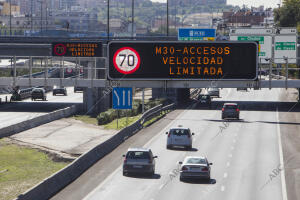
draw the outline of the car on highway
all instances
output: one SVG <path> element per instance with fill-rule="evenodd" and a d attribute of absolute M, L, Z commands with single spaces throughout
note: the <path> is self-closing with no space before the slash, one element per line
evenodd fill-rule
<path fill-rule="evenodd" d="M 209 95 L 199 95 L 198 98 L 198 105 L 201 106 L 208 106 L 210 109 L 211 105 L 211 96 Z"/>
<path fill-rule="evenodd" d="M 170 149 L 176 147 L 183 147 L 187 149 L 192 149 L 192 135 L 194 135 L 194 133 L 191 133 L 191 132 L 189 128 L 185 128 L 180 125 L 177 127 L 171 128 L 167 133 L 166 131 L 167 137 L 167 146 L 166 144 L 167 149 Z"/>
<path fill-rule="evenodd" d="M 208 181 L 210 181 L 211 167 L 209 166 L 213 165 L 213 163 L 209 163 L 206 157 L 196 156 L 187 156 L 184 160 L 183 162 L 179 162 L 180 165 L 181 163 L 180 174 L 180 181 L 184 181 L 184 180 L 193 178 L 194 179 L 204 179 Z"/>
<path fill-rule="evenodd" d="M 239 120 L 240 115 L 240 111 L 239 106 L 235 103 L 224 103 L 223 107 L 222 108 L 222 119 L 230 118 L 234 118 Z"/>
<path fill-rule="evenodd" d="M 136 173 L 143 174 L 151 176 L 155 174 L 155 158 L 157 158 L 157 156 L 153 156 L 151 149 L 147 148 L 129 148 L 126 154 L 127 155 L 123 155 L 124 159 L 123 166 L 123 175 L 125 176 L 130 174 L 131 173 Z"/>
<path fill-rule="evenodd" d="M 65 87 L 61 87 L 53 89 L 53 96 L 56 96 L 57 94 L 61 94 L 65 96 L 67 96 L 67 91 Z"/>
<path fill-rule="evenodd" d="M 237 88 L 237 91 L 243 91 L 247 92 L 248 90 L 248 88 L 244 87 L 241 87 Z"/>
<path fill-rule="evenodd" d="M 75 86 L 74 89 L 74 93 L 78 92 L 79 91 L 83 91 L 84 88 L 82 87 Z"/>
<path fill-rule="evenodd" d="M 40 99 L 44 101 L 46 101 L 46 94 L 45 89 L 41 88 L 34 88 L 31 93 L 31 97 L 32 101 L 34 101 L 38 99 Z"/>
<path fill-rule="evenodd" d="M 208 88 L 207 92 L 207 96 L 208 95 L 212 97 L 218 97 L 219 99 L 220 95 L 220 89 L 218 88 L 213 88 L 215 87 L 211 88 Z"/>

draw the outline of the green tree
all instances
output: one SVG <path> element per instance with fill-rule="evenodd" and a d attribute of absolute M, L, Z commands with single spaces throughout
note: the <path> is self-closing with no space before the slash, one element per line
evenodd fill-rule
<path fill-rule="evenodd" d="M 297 26 L 297 28 L 300 24 L 300 0 L 285 0 L 283 6 L 274 10 L 274 19 L 278 26 L 283 27 L 293 27 Z"/>

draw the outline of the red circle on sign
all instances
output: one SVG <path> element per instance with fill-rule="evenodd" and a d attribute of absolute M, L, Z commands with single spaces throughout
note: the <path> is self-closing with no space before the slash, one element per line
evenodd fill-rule
<path fill-rule="evenodd" d="M 67 68 L 66 71 L 68 73 L 72 73 L 72 68 Z"/>
<path fill-rule="evenodd" d="M 66 46 L 62 44 L 56 44 L 54 47 L 54 53 L 59 56 L 63 56 L 66 52 Z"/>
<path fill-rule="evenodd" d="M 114 66 L 117 70 L 118 71 L 121 73 L 126 74 L 130 74 L 134 72 L 139 68 L 140 64 L 140 56 L 138 52 L 134 49 L 130 47 L 125 47 L 118 49 L 115 53 L 113 57 L 113 62 Z M 135 67 L 131 70 L 129 71 L 125 71 L 121 69 L 120 68 L 116 62 L 116 59 L 118 55 L 121 51 L 123 51 L 124 50 L 129 50 L 133 52 L 137 58 L 137 63 Z"/>

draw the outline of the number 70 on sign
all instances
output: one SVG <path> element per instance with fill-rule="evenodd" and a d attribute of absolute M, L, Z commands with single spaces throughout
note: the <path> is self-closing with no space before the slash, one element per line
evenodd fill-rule
<path fill-rule="evenodd" d="M 113 109 L 132 109 L 132 88 L 120 87 L 115 87 L 112 92 L 113 98 L 112 96 L 113 104 Z"/>

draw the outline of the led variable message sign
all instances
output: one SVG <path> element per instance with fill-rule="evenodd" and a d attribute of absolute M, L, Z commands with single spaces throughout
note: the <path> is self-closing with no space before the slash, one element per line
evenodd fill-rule
<path fill-rule="evenodd" d="M 102 57 L 102 44 L 98 42 L 60 42 L 56 43 L 52 43 L 52 56 L 56 56 L 75 57 Z"/>
<path fill-rule="evenodd" d="M 124 80 L 210 80 L 216 79 L 233 80 L 253 80 L 257 78 L 258 46 L 257 42 L 167 42 L 111 42 L 109 45 L 109 78 L 113 80 L 123 79 Z"/>

